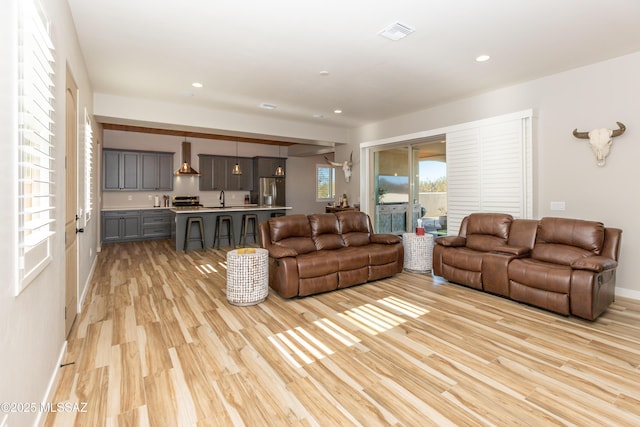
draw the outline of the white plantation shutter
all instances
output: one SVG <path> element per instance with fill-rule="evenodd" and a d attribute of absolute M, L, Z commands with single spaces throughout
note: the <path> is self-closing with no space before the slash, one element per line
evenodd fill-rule
<path fill-rule="evenodd" d="M 85 108 L 84 117 L 85 115 L 84 138 L 84 149 L 85 171 L 85 177 L 84 181 L 85 191 L 84 190 L 85 198 L 84 202 L 85 210 L 85 226 L 91 218 L 93 207 L 92 201 L 93 199 L 93 189 L 92 174 L 94 161 L 93 138 L 93 133 L 91 120 L 89 115 Z"/>
<path fill-rule="evenodd" d="M 53 130 L 53 104 L 54 70 L 53 45 L 49 35 L 49 24 L 41 9 L 33 1 L 27 0 L 20 3 L 19 34 L 19 83 L 18 129 L 19 201 L 19 292 L 41 271 L 51 259 L 51 238 L 53 234 L 54 208 L 52 157 Z"/>
<path fill-rule="evenodd" d="M 530 111 L 468 124 L 447 134 L 448 204 L 448 233 L 457 235 L 462 219 L 467 215 L 474 212 L 498 212 L 510 214 L 517 218 L 528 218 L 532 216 L 531 146 Z"/>

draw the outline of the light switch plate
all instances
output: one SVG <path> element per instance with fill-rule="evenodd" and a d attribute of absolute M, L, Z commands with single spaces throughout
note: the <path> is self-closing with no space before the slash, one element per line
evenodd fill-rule
<path fill-rule="evenodd" d="M 565 202 L 563 201 L 552 201 L 550 204 L 550 209 L 553 211 L 564 211 L 565 209 Z"/>

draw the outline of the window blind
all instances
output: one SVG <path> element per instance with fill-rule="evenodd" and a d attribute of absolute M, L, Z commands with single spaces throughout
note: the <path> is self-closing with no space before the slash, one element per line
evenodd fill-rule
<path fill-rule="evenodd" d="M 448 217 L 448 234 L 457 235 L 462 219 L 473 212 L 497 212 L 510 214 L 516 218 L 532 218 L 531 143 L 530 114 L 517 114 L 471 123 L 462 128 L 447 133 Z"/>
<path fill-rule="evenodd" d="M 85 108 L 84 114 L 85 118 L 84 135 L 84 149 L 85 171 L 85 177 L 84 181 L 85 191 L 84 190 L 85 198 L 85 226 L 91 218 L 93 207 L 93 188 L 92 175 L 94 159 L 93 158 L 94 154 L 93 145 L 93 133 L 91 119 Z"/>
<path fill-rule="evenodd" d="M 41 8 L 33 1 L 21 2 L 19 22 L 18 122 L 19 224 L 19 293 L 44 268 L 51 258 L 51 238 L 54 233 L 52 225 L 54 221 L 54 172 L 52 168 L 53 116 L 54 59 L 53 54 L 54 48 L 49 33 L 49 24 Z"/>

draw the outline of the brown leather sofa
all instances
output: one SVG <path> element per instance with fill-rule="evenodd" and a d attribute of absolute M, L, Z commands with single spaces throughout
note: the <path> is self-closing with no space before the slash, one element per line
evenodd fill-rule
<path fill-rule="evenodd" d="M 272 218 L 259 224 L 259 236 L 261 246 L 269 251 L 269 284 L 279 295 L 285 298 L 315 294 L 356 285 L 391 276 L 402 271 L 404 259 L 404 250 L 400 237 L 389 234 L 374 234 L 368 215 L 361 212 L 348 212 L 305 215 L 290 215 Z"/>
<path fill-rule="evenodd" d="M 503 296 L 565 315 L 572 315 L 590 320 L 596 319 L 614 301 L 615 276 L 619 255 L 622 230 L 614 228 L 606 228 L 601 222 L 548 217 L 537 220 L 515 219 L 508 214 L 476 213 L 464 218 L 458 236 L 438 237 L 433 254 L 433 273 L 450 281 Z"/>

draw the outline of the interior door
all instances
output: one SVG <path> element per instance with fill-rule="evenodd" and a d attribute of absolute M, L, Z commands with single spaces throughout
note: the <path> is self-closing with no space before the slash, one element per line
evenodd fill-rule
<path fill-rule="evenodd" d="M 77 127 L 77 86 L 71 74 L 67 68 L 66 83 L 66 150 L 65 173 L 66 190 L 65 211 L 65 308 L 65 336 L 68 336 L 77 314 L 78 286 L 78 249 L 76 236 L 77 230 Z"/>

